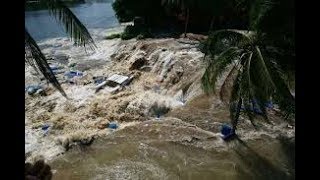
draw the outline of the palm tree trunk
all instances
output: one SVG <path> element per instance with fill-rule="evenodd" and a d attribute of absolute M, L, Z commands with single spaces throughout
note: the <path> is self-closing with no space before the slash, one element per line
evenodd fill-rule
<path fill-rule="evenodd" d="M 189 8 L 187 8 L 186 12 L 187 10 L 186 14 L 187 14 L 185 25 L 184 38 L 186 38 L 186 34 L 189 20 Z"/>
<path fill-rule="evenodd" d="M 212 16 L 209 29 L 208 33 L 212 30 L 215 17 L 213 16 Z"/>

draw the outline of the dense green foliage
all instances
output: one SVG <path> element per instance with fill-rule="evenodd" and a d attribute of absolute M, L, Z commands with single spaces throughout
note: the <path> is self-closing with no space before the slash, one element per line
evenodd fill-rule
<path fill-rule="evenodd" d="M 122 35 L 118 33 L 116 34 L 112 34 L 105 37 L 105 39 L 109 40 L 112 39 L 120 38 L 121 36 Z"/>
<path fill-rule="evenodd" d="M 125 40 L 130 39 L 136 37 L 139 39 L 142 39 L 152 37 L 152 36 L 150 32 L 146 27 L 142 26 L 142 27 L 133 26 L 129 25 L 131 26 L 127 26 L 124 31 L 121 35 L 121 39 Z"/>
<path fill-rule="evenodd" d="M 165 12 L 164 8 L 162 8 L 160 0 L 134 0 L 136 1 L 128 0 L 116 0 L 113 4 L 113 9 L 115 10 L 116 14 L 117 17 L 120 22 L 124 22 L 133 21 L 135 17 L 142 17 L 145 19 L 145 23 L 149 25 L 150 26 L 155 25 L 159 25 L 164 18 L 165 20 Z"/>
<path fill-rule="evenodd" d="M 157 28 L 161 27 L 166 28 L 174 26 L 182 32 L 185 28 L 186 21 L 188 18 L 188 30 L 192 32 L 208 32 L 211 22 L 215 22 L 211 29 L 219 29 L 223 27 L 232 28 L 244 28 L 248 26 L 248 22 L 247 17 L 249 13 L 249 5 L 248 1 L 242 0 L 230 0 L 226 1 L 220 0 L 151 0 L 116 0 L 113 4 L 113 8 L 119 21 L 124 22 L 133 21 L 135 17 L 141 17 L 145 19 L 145 23 L 148 27 Z"/>

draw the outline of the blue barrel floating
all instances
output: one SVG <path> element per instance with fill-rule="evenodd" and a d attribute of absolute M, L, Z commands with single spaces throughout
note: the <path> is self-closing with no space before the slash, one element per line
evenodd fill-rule
<path fill-rule="evenodd" d="M 221 134 L 224 136 L 222 137 L 225 141 L 226 140 L 234 136 L 235 134 L 235 130 L 233 128 L 226 124 L 223 124 L 221 130 Z"/>
<path fill-rule="evenodd" d="M 117 127 L 119 126 L 115 123 L 109 123 L 108 128 L 115 129 L 119 128 Z"/>

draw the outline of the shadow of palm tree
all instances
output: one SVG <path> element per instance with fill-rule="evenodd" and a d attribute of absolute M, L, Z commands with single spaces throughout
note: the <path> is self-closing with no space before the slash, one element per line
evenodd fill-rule
<path fill-rule="evenodd" d="M 239 169 L 240 173 L 239 174 L 247 173 L 251 180 L 252 179 L 257 180 L 255 179 L 262 180 L 290 180 L 295 179 L 295 176 L 289 173 L 290 174 L 287 173 L 283 170 L 275 166 L 268 160 L 261 156 L 250 147 L 243 141 L 238 137 L 235 137 L 233 142 L 235 146 L 234 145 L 234 149 L 233 149 L 238 156 L 241 163 L 245 165 L 247 167 L 241 167 L 241 169 Z"/>
<path fill-rule="evenodd" d="M 280 136 L 278 139 L 280 143 L 281 144 L 286 156 L 287 161 L 291 168 L 291 175 L 292 173 L 294 177 L 295 175 L 295 139 L 293 138 L 289 138 Z"/>

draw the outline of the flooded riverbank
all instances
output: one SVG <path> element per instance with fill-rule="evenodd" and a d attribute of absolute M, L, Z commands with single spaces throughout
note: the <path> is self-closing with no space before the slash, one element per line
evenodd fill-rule
<path fill-rule="evenodd" d="M 200 83 L 200 79 L 204 66 L 202 60 L 203 55 L 194 45 L 193 41 L 186 39 L 153 39 L 120 41 L 119 39 L 107 40 L 101 38 L 97 43 L 101 51 L 90 54 L 86 54 L 66 43 L 61 43 L 59 54 L 69 54 L 72 63 L 83 64 L 77 67 L 90 67 L 80 70 L 85 74 L 74 84 L 62 83 L 63 87 L 70 99 L 63 98 L 60 93 L 52 89 L 52 93 L 46 96 L 35 97 L 26 95 L 26 150 L 28 154 L 27 160 L 31 161 L 42 155 L 52 166 L 55 179 L 213 179 L 294 179 L 294 127 L 271 112 L 271 125 L 260 122 L 260 129 L 256 130 L 244 116 L 240 118 L 241 122 L 238 132 L 239 139 L 229 142 L 223 141 L 219 135 L 221 124 L 230 122 L 228 108 L 215 96 L 204 95 Z M 95 94 L 94 76 L 103 76 L 108 77 L 115 73 L 134 77 L 132 82 L 119 92 L 112 94 L 102 91 Z M 59 39 L 54 41 L 50 40 L 40 44 L 48 54 L 56 48 L 51 45 L 66 41 Z M 118 122 L 119 128 L 115 130 L 106 127 L 109 122 Z M 159 114 L 155 113 L 154 108 L 164 107 L 169 110 Z M 143 66 L 131 68 L 136 61 L 143 61 Z M 45 125 L 50 125 L 49 130 L 45 131 L 41 128 Z M 33 76 L 26 76 L 26 84 Z M 91 66 L 100 61 L 104 63 L 96 66 Z M 82 143 L 94 141 L 89 146 Z M 63 74 L 57 77 L 64 80 Z M 30 68 L 26 71 L 31 75 Z"/>

